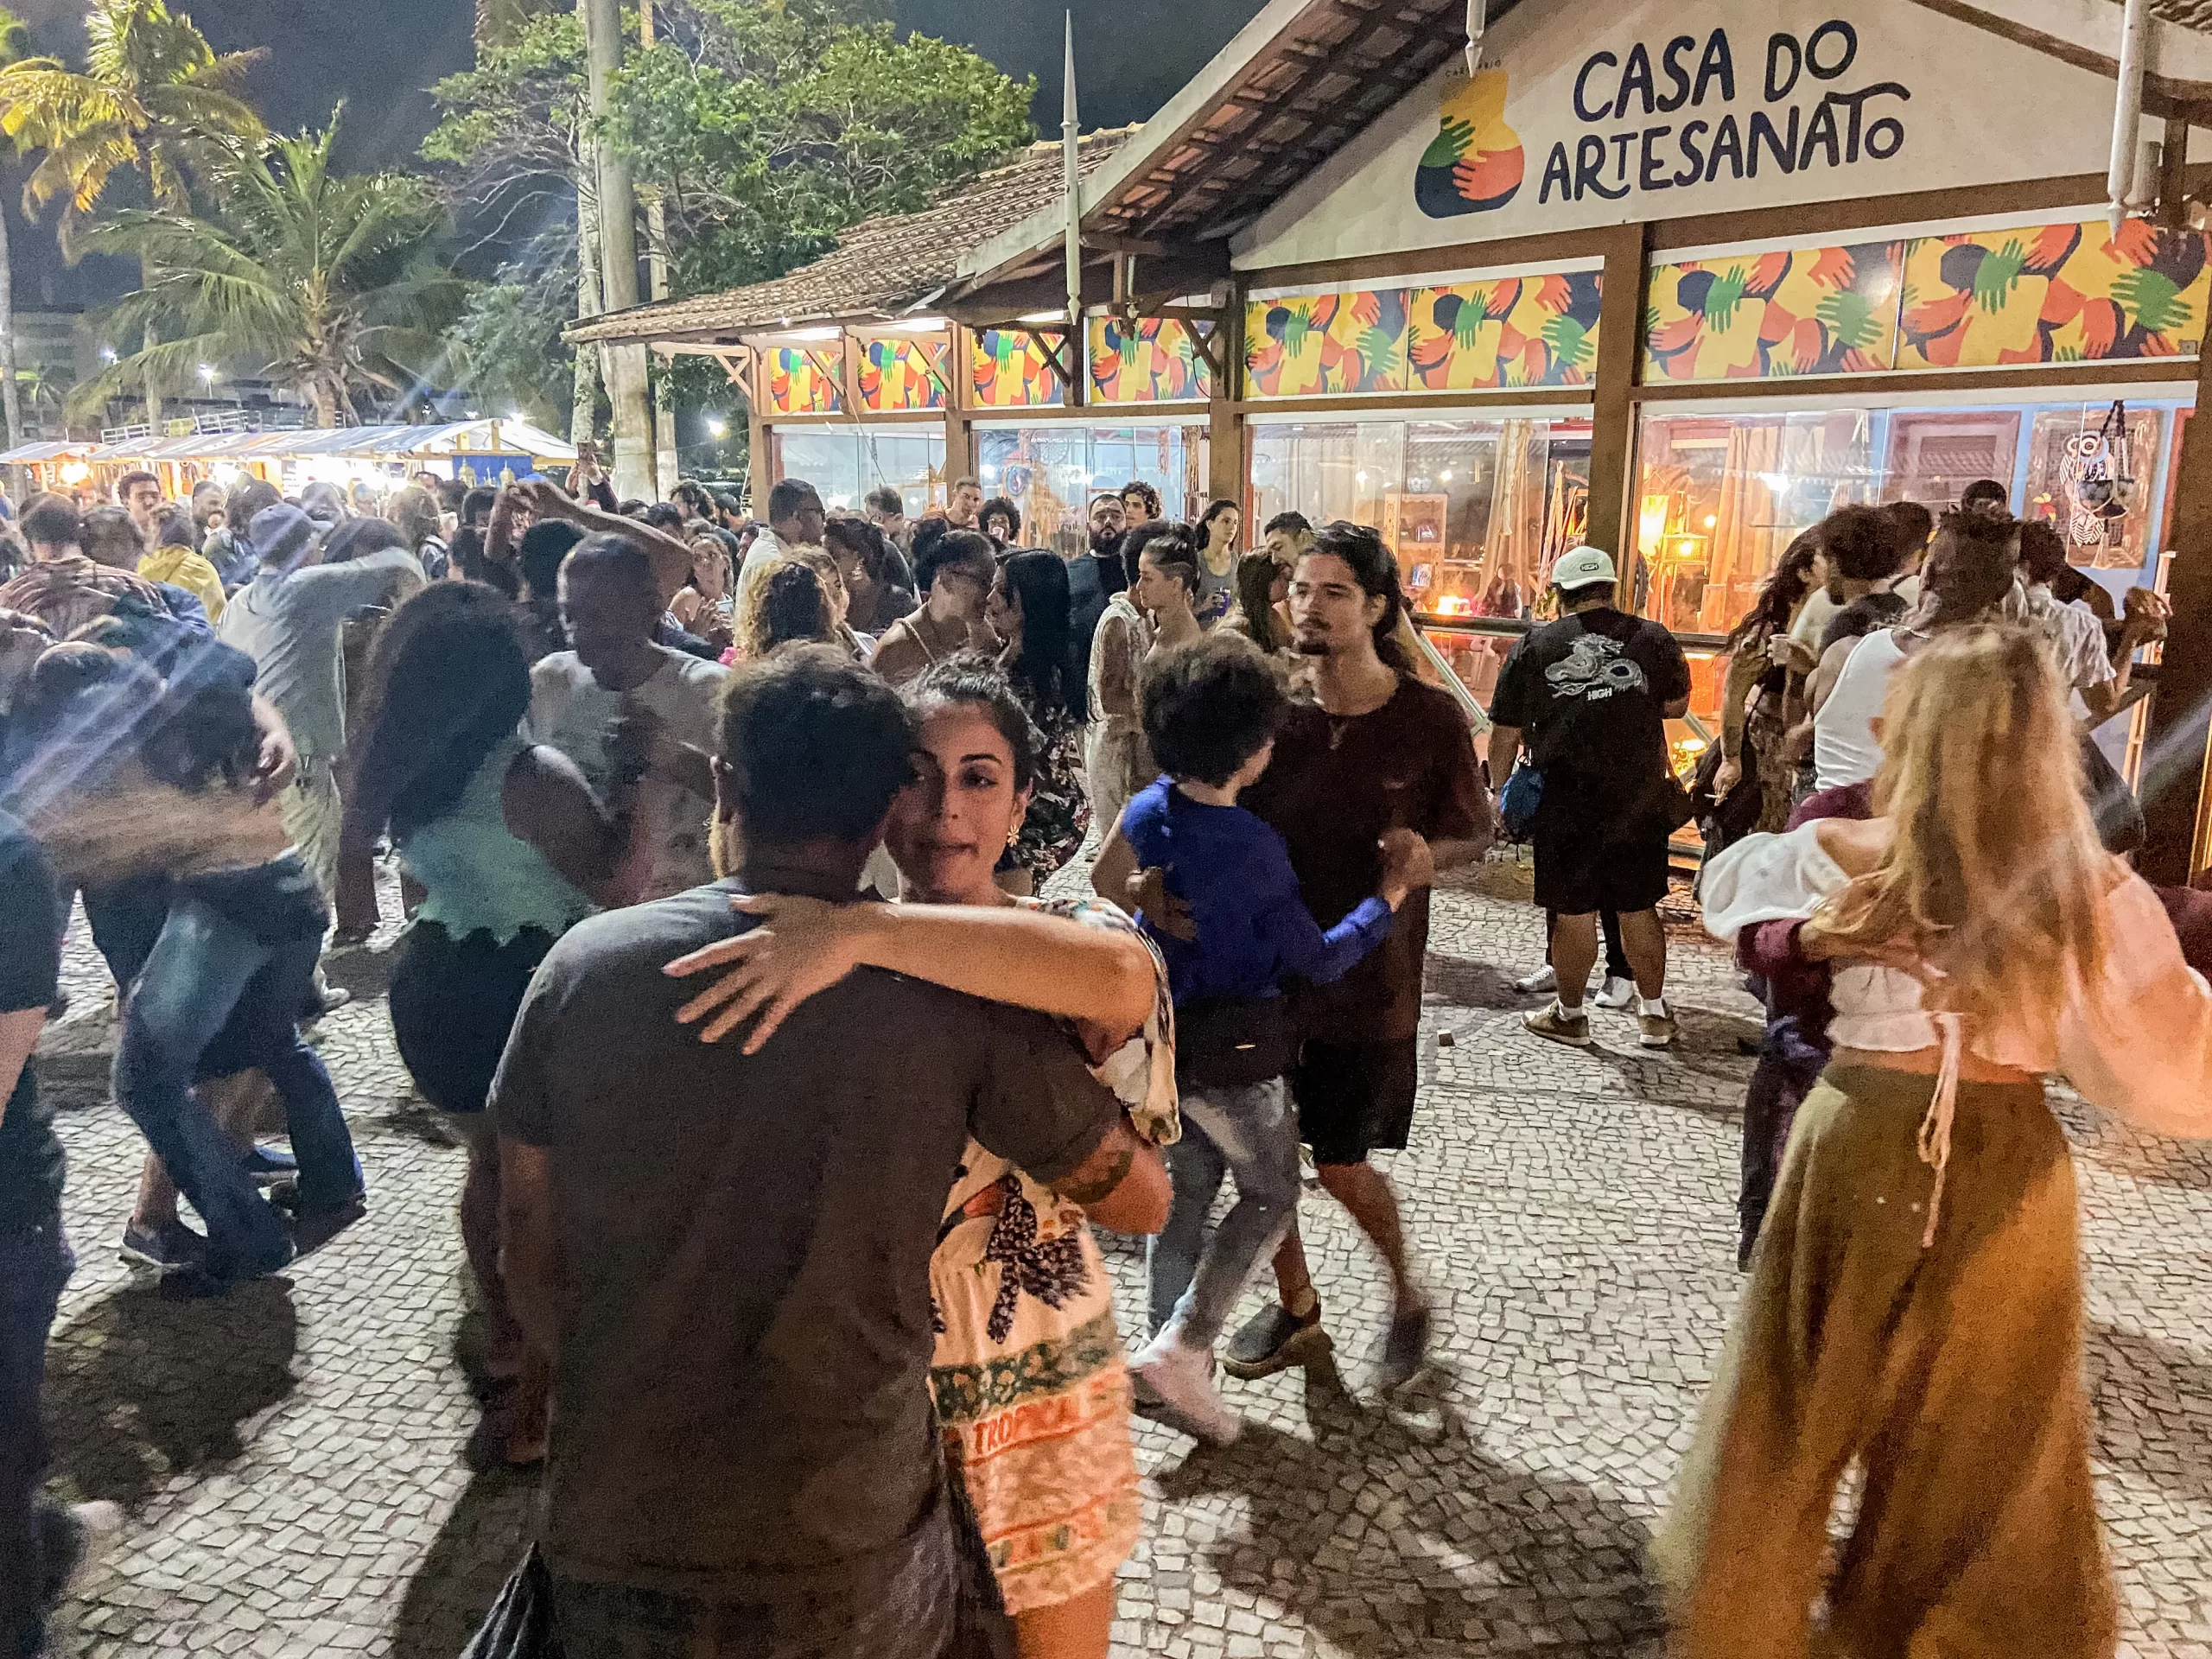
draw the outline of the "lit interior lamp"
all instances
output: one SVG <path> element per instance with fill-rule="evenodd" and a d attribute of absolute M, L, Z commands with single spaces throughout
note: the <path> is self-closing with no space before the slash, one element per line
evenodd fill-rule
<path fill-rule="evenodd" d="M 1642 498 L 1638 519 L 1639 546 L 1656 550 L 1665 537 L 1670 497 L 1662 493 L 1645 495 Z"/>

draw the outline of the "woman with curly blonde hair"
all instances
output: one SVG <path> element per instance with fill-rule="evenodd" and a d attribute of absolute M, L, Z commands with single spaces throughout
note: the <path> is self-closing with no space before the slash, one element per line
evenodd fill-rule
<path fill-rule="evenodd" d="M 2091 1488 L 2080 1371 L 2083 1319 L 2072 1162 L 2041 1079 L 2058 1071 L 2089 1101 L 2162 1134 L 2212 1135 L 2212 990 L 2185 965 L 2161 902 L 2144 881 L 2101 849 L 2082 795 L 2074 726 L 2047 652 L 2025 629 L 1974 625 L 1935 634 L 1894 675 L 1885 697 L 1872 820 L 1826 819 L 1738 842 L 1707 868 L 1706 924 L 1719 937 L 1773 924 L 1831 972 L 1833 1060 L 1796 1116 L 1742 1305 L 1655 1555 L 1671 1600 L 1677 1654 L 1800 1656 L 1810 1652 L 1834 1491 L 1854 1459 L 1865 1468 L 1863 1497 L 1827 1599 L 1827 1640 L 1850 1654 L 2003 1653 L 2094 1659 L 2114 1649 L 2116 1611 Z"/>

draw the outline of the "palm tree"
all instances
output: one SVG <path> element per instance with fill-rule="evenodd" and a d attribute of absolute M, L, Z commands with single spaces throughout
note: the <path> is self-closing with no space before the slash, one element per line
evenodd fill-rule
<path fill-rule="evenodd" d="M 33 218 L 57 198 L 65 201 L 60 229 L 64 252 L 73 257 L 95 207 L 118 169 L 141 175 L 156 208 L 175 213 L 188 209 L 192 181 L 227 146 L 257 144 L 264 136 L 263 122 L 239 93 L 245 75 L 261 52 L 217 54 L 186 15 L 170 13 L 164 0 L 92 0 L 86 19 L 88 40 L 86 69 L 79 73 L 53 57 L 26 58 L 0 68 L 0 130 L 24 151 L 43 152 L 24 186 L 24 212 Z M 159 386 L 148 385 L 149 419 L 159 419 Z"/>
<path fill-rule="evenodd" d="M 5 202 L 0 200 L 0 418 L 4 418 L 8 446 L 13 447 L 22 442 L 22 430 L 13 314 L 11 248 Z M 0 6 L 0 70 L 30 57 L 33 43 L 27 27 L 13 11 Z"/>
<path fill-rule="evenodd" d="M 84 245 L 93 251 L 137 255 L 153 275 L 149 287 L 119 302 L 112 315 L 124 330 L 143 327 L 160 340 L 113 365 L 76 397 L 85 406 L 132 387 L 181 383 L 201 363 L 247 362 L 304 393 L 326 428 L 359 419 L 362 401 L 403 393 L 436 353 L 438 331 L 458 309 L 461 285 L 432 255 L 442 211 L 425 182 L 402 174 L 334 175 L 329 162 L 339 118 L 320 133 L 277 137 L 218 162 L 207 175 L 214 207 L 209 217 L 160 209 L 125 210 L 86 234 Z"/>

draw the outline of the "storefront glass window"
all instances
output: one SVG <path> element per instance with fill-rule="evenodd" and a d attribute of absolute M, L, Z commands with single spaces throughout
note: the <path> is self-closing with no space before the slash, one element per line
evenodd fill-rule
<path fill-rule="evenodd" d="M 1086 547 L 1089 497 L 1136 480 L 1149 483 L 1160 493 L 1164 514 L 1193 519 L 1204 511 L 1207 475 L 1207 429 L 1201 424 L 1131 426 L 1065 421 L 1020 427 L 983 427 L 977 429 L 978 478 L 987 497 L 1006 495 L 1022 512 L 1022 543 L 1072 556 Z"/>
<path fill-rule="evenodd" d="M 1526 617 L 1557 554 L 1581 541 L 1586 526 L 1591 423 L 1586 419 L 1503 418 L 1479 420 L 1372 420 L 1257 423 L 1252 428 L 1254 531 L 1283 511 L 1297 511 L 1317 524 L 1340 518 L 1376 525 L 1397 556 L 1407 596 L 1416 613 L 1439 616 Z"/>
<path fill-rule="evenodd" d="M 815 484 L 830 512 L 859 511 L 867 491 L 885 486 L 899 488 L 910 517 L 945 504 L 943 430 L 937 425 L 892 427 L 788 427 L 772 430 L 777 479 L 798 478 Z M 755 486 L 756 512 L 765 509 L 766 486 Z"/>
<path fill-rule="evenodd" d="M 1971 482 L 1988 477 L 2006 486 L 2014 511 L 2056 520 L 2079 564 L 2111 571 L 2120 588 L 2148 563 L 2176 405 L 2171 399 L 2126 405 L 2124 444 L 2096 446 L 2113 404 L 2102 398 L 1932 408 L 1647 414 L 1642 423 L 1632 596 L 1637 609 L 1679 632 L 1724 632 L 1753 605 L 1758 586 L 1794 538 L 1840 505 L 1912 499 L 1940 512 Z M 2105 475 L 2133 480 L 2113 492 L 2127 510 L 2117 518 L 2099 518 L 2091 508 Z"/>

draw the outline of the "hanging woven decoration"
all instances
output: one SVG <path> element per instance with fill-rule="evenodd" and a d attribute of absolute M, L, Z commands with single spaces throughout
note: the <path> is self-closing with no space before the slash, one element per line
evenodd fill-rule
<path fill-rule="evenodd" d="M 2122 524 L 2135 502 L 2137 489 L 2128 439 L 2124 403 L 2115 399 L 2096 431 L 2083 430 L 2066 443 L 2059 481 L 2069 507 L 2067 538 L 2076 546 L 2101 545 L 2120 538 Z"/>

